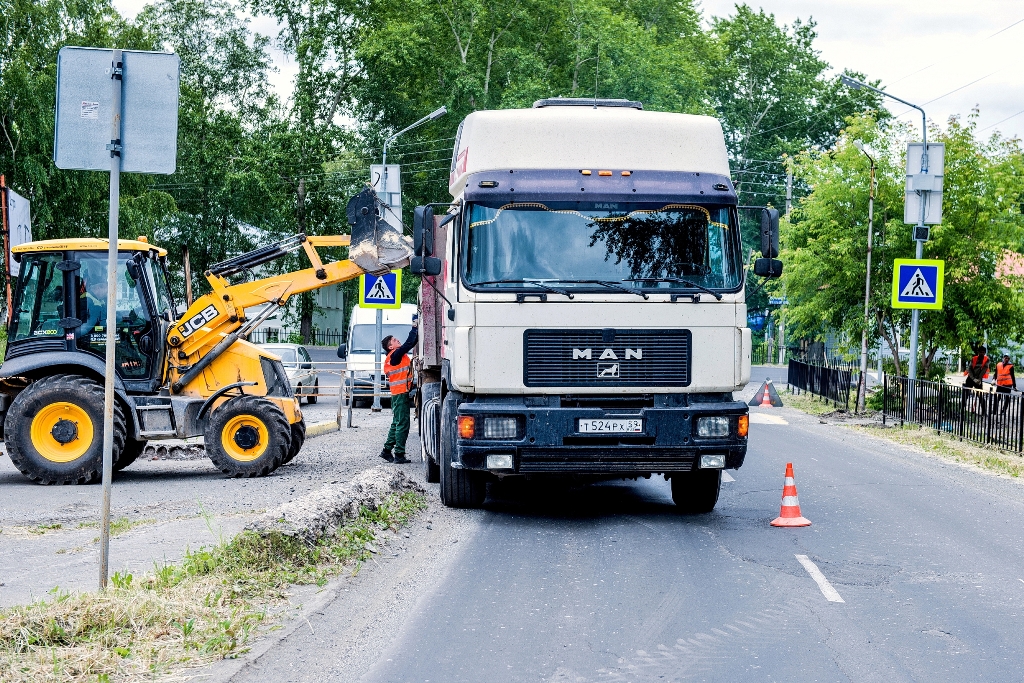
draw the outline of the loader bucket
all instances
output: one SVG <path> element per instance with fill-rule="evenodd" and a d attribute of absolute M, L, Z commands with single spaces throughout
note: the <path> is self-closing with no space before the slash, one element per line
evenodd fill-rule
<path fill-rule="evenodd" d="M 372 188 L 366 187 L 349 201 L 346 212 L 348 221 L 351 227 L 351 239 L 348 258 L 365 271 L 374 274 L 378 274 L 407 266 L 413 254 L 412 239 L 386 221 L 381 214 L 384 209 Z"/>

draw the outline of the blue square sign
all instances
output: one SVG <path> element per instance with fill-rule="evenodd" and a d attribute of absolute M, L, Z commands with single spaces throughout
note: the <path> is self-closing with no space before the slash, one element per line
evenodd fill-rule
<path fill-rule="evenodd" d="M 944 277 L 944 262 L 940 260 L 898 259 L 894 261 L 894 270 L 891 297 L 892 308 L 909 308 L 938 310 L 942 308 Z"/>
<path fill-rule="evenodd" d="M 363 308 L 397 309 L 401 307 L 401 271 L 392 271 L 381 275 L 363 274 L 360 278 L 360 289 L 359 306 Z"/>

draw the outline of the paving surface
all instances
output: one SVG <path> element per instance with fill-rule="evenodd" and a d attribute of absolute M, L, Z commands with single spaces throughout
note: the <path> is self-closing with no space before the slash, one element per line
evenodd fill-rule
<path fill-rule="evenodd" d="M 115 476 L 112 492 L 112 520 L 127 520 L 131 528 L 111 540 L 111 571 L 139 572 L 153 568 L 154 562 L 178 560 L 187 548 L 213 544 L 236 533 L 258 512 L 317 489 L 325 482 L 347 479 L 357 472 L 381 462 L 377 456 L 392 415 L 388 410 L 376 414 L 366 409 L 354 411 L 355 427 L 309 439 L 296 459 L 263 479 L 227 479 L 205 458 L 177 460 L 143 458 Z M 31 483 L 16 470 L 7 457 L 0 457 L 0 606 L 23 603 L 45 595 L 52 588 L 91 590 L 98 583 L 98 520 L 102 492 L 100 486 L 46 487 Z M 308 424 L 323 419 L 334 419 L 336 405 L 325 403 L 302 407 Z M 418 444 L 415 432 L 410 437 L 410 445 Z"/>
<path fill-rule="evenodd" d="M 1018 633 L 1024 601 L 1024 554 L 1019 536 L 1024 524 L 1024 489 L 1019 482 L 947 463 L 786 409 L 753 409 L 750 450 L 745 467 L 731 473 L 715 512 L 700 517 L 675 514 L 667 482 L 658 477 L 568 490 L 531 484 L 491 487 L 484 510 L 446 513 L 456 530 L 415 531 L 399 553 L 352 584 L 337 584 L 336 593 L 273 647 L 230 669 L 214 667 L 214 680 L 255 681 L 479 682 L 702 681 L 804 681 L 1019 680 L 1024 648 Z M 815 523 L 804 529 L 773 529 L 768 522 L 778 514 L 785 463 L 794 462 L 803 513 Z"/>

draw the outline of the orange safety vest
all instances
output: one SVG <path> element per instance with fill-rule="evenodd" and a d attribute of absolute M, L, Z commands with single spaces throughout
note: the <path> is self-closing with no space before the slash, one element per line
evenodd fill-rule
<path fill-rule="evenodd" d="M 390 353 L 385 359 L 384 370 L 389 382 L 391 395 L 397 395 L 404 394 L 409 392 L 412 379 L 412 366 L 411 361 L 408 355 L 403 355 L 398 365 L 390 365 Z"/>
<path fill-rule="evenodd" d="M 989 379 L 989 356 L 985 355 L 979 359 L 979 356 L 972 356 L 971 367 L 983 367 L 984 371 L 982 379 Z"/>
<path fill-rule="evenodd" d="M 1011 377 L 1011 374 L 1013 367 L 1012 363 L 1004 365 L 1001 361 L 996 366 L 997 375 L 996 382 L 997 386 L 1008 386 L 1012 387 L 1014 383 Z"/>

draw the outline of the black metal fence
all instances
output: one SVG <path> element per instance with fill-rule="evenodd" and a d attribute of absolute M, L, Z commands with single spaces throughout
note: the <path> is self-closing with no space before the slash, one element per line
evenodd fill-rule
<path fill-rule="evenodd" d="M 790 360 L 788 366 L 788 377 L 787 382 L 790 388 L 815 394 L 833 402 L 837 408 L 842 406 L 844 410 L 849 410 L 851 388 L 856 386 L 852 379 L 854 374 L 848 370 L 804 363 L 796 360 Z"/>
<path fill-rule="evenodd" d="M 314 330 L 306 339 L 297 331 L 282 329 L 267 328 L 255 330 L 248 335 L 248 341 L 258 344 L 271 343 L 293 343 L 317 346 L 336 346 L 343 342 L 343 333 L 339 331 L 330 331 Z"/>
<path fill-rule="evenodd" d="M 1014 395 L 966 388 L 945 383 L 885 375 L 883 381 L 883 424 L 888 419 L 917 423 L 954 436 L 983 444 L 990 444 L 1002 449 L 1019 452 L 1024 451 L 1024 400 L 1020 394 Z"/>

